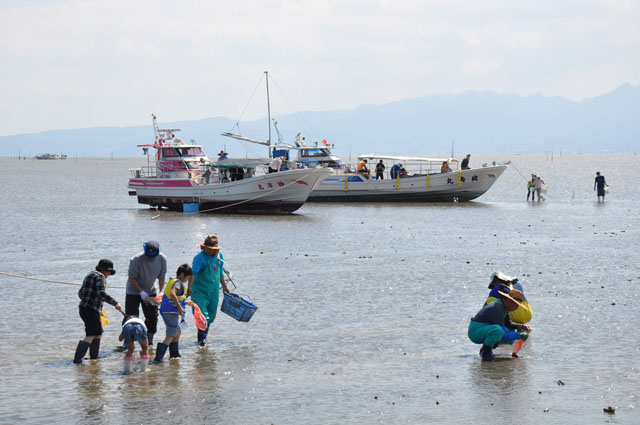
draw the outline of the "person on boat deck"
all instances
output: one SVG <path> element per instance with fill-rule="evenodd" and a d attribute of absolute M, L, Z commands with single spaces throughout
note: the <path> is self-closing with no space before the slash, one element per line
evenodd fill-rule
<path fill-rule="evenodd" d="M 533 179 L 535 191 L 538 197 L 538 202 L 545 199 L 541 196 L 542 187 L 545 183 L 540 177 L 534 174 L 534 178 Z"/>
<path fill-rule="evenodd" d="M 80 365 L 85 354 L 89 350 L 91 359 L 98 359 L 101 338 L 103 331 L 101 319 L 101 315 L 104 301 L 114 306 L 118 311 L 122 312 L 121 304 L 105 292 L 106 283 L 106 279 L 110 276 L 116 273 L 111 260 L 105 259 L 101 259 L 95 269 L 85 276 L 81 287 L 78 293 L 80 299 L 79 308 L 79 314 L 85 325 L 85 338 L 79 341 L 75 353 L 73 362 Z"/>
<path fill-rule="evenodd" d="M 367 166 L 368 160 L 364 159 L 359 162 L 359 163 L 357 167 L 357 172 L 363 175 L 367 178 L 369 178 L 370 174 L 369 170 Z"/>
<path fill-rule="evenodd" d="M 448 161 L 444 161 L 442 164 L 441 169 L 441 173 L 447 173 L 452 172 L 452 170 L 449 165 Z"/>
<path fill-rule="evenodd" d="M 532 197 L 532 201 L 535 201 L 535 182 L 534 184 L 535 173 L 531 173 L 531 180 L 528 181 L 527 192 L 527 201 L 528 201 L 530 196 Z"/>
<path fill-rule="evenodd" d="M 503 297 L 500 293 L 500 291 L 509 291 L 513 289 L 519 290 L 523 295 L 523 300 L 521 303 L 524 307 L 519 306 L 516 310 L 509 312 L 510 321 L 521 324 L 526 324 L 532 320 L 533 315 L 531 307 L 524 295 L 524 290 L 522 285 L 517 278 L 506 275 L 499 271 L 492 274 L 488 288 L 491 289 L 485 304 L 486 305 L 498 299 L 502 299 Z"/>
<path fill-rule="evenodd" d="M 512 344 L 519 339 L 526 340 L 531 329 L 528 325 L 512 323 L 509 317 L 509 312 L 514 311 L 521 305 L 524 298 L 522 292 L 516 289 L 509 291 L 505 288 L 499 293 L 504 297 L 486 305 L 471 319 L 468 330 L 468 336 L 471 341 L 477 344 L 482 344 L 480 351 L 480 355 L 483 361 L 493 360 L 494 356 L 492 350 L 502 343 Z"/>
<path fill-rule="evenodd" d="M 211 324 L 215 319 L 218 307 L 219 300 L 220 286 L 222 286 L 224 292 L 229 293 L 224 276 L 223 268 L 224 260 L 224 256 L 218 244 L 218 237 L 215 235 L 208 235 L 200 245 L 201 251 L 194 258 L 192 264 L 193 282 L 188 291 L 188 295 L 191 295 L 191 299 L 201 310 L 207 322 L 207 327 L 205 331 L 198 330 L 198 343 L 202 346 L 206 345 L 209 329 Z"/>
<path fill-rule="evenodd" d="M 597 186 L 597 197 L 599 202 L 604 201 L 605 195 L 605 186 L 609 187 L 605 180 L 605 177 L 598 172 L 597 171 L 594 183 L 594 190 L 595 192 Z"/>
<path fill-rule="evenodd" d="M 376 163 L 376 180 L 380 179 L 383 180 L 384 178 L 384 172 L 386 167 L 385 166 L 382 159 L 381 159 L 377 165 Z"/>
<path fill-rule="evenodd" d="M 461 169 L 464 170 L 470 169 L 469 163 L 470 159 L 470 154 L 467 154 L 465 158 L 462 160 L 461 165 Z"/>
<path fill-rule="evenodd" d="M 285 160 L 285 156 L 280 156 L 282 157 L 274 157 L 270 163 L 269 166 L 268 172 L 270 173 L 274 173 L 279 172 L 282 165 Z"/>
<path fill-rule="evenodd" d="M 139 342 L 141 349 L 141 371 L 145 373 L 149 361 L 147 329 L 143 321 L 136 316 L 130 315 L 126 315 L 122 326 L 122 330 L 119 336 L 119 341 L 123 341 L 127 348 L 124 359 L 124 373 L 130 373 L 133 361 L 133 356 L 135 348 L 135 342 Z"/>
<path fill-rule="evenodd" d="M 404 171 L 403 164 L 394 164 L 391 169 L 390 172 L 390 176 L 392 179 L 396 179 L 402 172 L 403 169 Z"/>
<path fill-rule="evenodd" d="M 159 342 L 156 349 L 154 362 L 161 362 L 168 348 L 170 353 L 170 358 L 180 358 L 179 347 L 179 340 L 181 333 L 181 322 L 184 322 L 186 305 L 193 306 L 193 302 L 187 299 L 187 290 L 184 284 L 189 281 L 190 286 L 193 280 L 192 268 L 187 264 L 181 264 L 176 271 L 176 278 L 170 279 L 165 287 L 160 307 L 160 312 L 166 327 L 166 336 L 163 342 Z"/>
<path fill-rule="evenodd" d="M 227 153 L 223 150 L 221 150 L 218 154 L 218 161 L 224 160 L 228 159 L 228 153 Z"/>
<path fill-rule="evenodd" d="M 158 306 L 151 301 L 156 295 L 156 290 L 154 286 L 155 281 L 158 280 L 158 291 L 164 290 L 167 261 L 165 256 L 160 251 L 160 244 L 156 241 L 151 240 L 143 243 L 143 251 L 130 259 L 126 289 L 125 311 L 127 315 L 132 315 L 139 316 L 139 308 L 141 305 L 145 318 L 145 324 L 147 328 L 149 345 L 153 346 L 153 338 L 157 330 L 158 312 Z"/>

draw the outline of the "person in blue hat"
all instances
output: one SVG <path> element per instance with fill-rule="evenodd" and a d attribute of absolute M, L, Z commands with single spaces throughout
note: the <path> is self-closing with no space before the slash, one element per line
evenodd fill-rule
<path fill-rule="evenodd" d="M 139 317 L 139 309 L 141 305 L 144 314 L 149 346 L 153 346 L 153 338 L 157 330 L 158 314 L 158 308 L 157 304 L 153 302 L 157 292 L 154 285 L 156 280 L 158 281 L 158 290 L 162 291 L 165 285 L 165 277 L 167 270 L 167 261 L 165 256 L 160 251 L 160 245 L 157 241 L 151 240 L 143 243 L 143 251 L 130 259 L 126 289 L 125 314 Z"/>

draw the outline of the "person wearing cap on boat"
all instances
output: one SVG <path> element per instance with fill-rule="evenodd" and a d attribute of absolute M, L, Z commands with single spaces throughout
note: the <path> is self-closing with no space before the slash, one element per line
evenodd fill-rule
<path fill-rule="evenodd" d="M 485 303 L 485 305 L 504 297 L 499 293 L 502 291 L 516 289 L 520 291 L 523 295 L 522 306 L 518 306 L 517 310 L 510 311 L 509 315 L 511 321 L 521 324 L 525 324 L 531 321 L 533 317 L 532 309 L 525 296 L 523 287 L 517 278 L 506 275 L 499 271 L 492 273 L 488 289 L 492 289 L 491 290 Z"/>
<path fill-rule="evenodd" d="M 468 330 L 468 336 L 471 341 L 477 344 L 482 344 L 480 351 L 480 355 L 483 361 L 493 360 L 494 356 L 492 350 L 502 343 L 512 344 L 519 339 L 527 340 L 529 331 L 531 333 L 531 327 L 523 324 L 514 324 L 509 317 L 509 312 L 514 311 L 520 306 L 523 306 L 524 296 L 522 292 L 516 289 L 509 290 L 506 288 L 500 291 L 501 298 L 483 306 L 481 310 L 471 319 Z"/>
<path fill-rule="evenodd" d="M 198 342 L 200 346 L 204 346 L 207 342 L 207 338 L 210 326 L 215 319 L 218 307 L 219 300 L 220 286 L 222 286 L 224 293 L 229 292 L 225 279 L 223 270 L 224 256 L 218 243 L 218 237 L 215 235 L 208 235 L 200 245 L 201 251 L 194 258 L 192 263 L 193 283 L 189 285 L 188 294 L 191 294 L 191 299 L 201 310 L 207 322 L 207 327 L 205 331 L 198 330 Z"/>
<path fill-rule="evenodd" d="M 282 165 L 286 160 L 287 159 L 283 156 L 279 156 L 281 157 L 274 157 L 271 161 L 269 165 L 268 172 L 270 173 L 274 173 L 279 172 Z"/>
<path fill-rule="evenodd" d="M 167 270 L 167 261 L 165 256 L 160 251 L 160 244 L 156 241 L 151 240 L 143 243 L 143 251 L 130 259 L 126 289 L 125 312 L 128 315 L 133 315 L 139 317 L 139 307 L 142 306 L 142 310 L 144 314 L 147 331 L 149 345 L 153 347 L 153 338 L 157 330 L 158 314 L 158 305 L 152 301 L 157 293 L 154 283 L 158 280 L 158 289 L 161 293 L 165 284 L 165 277 Z"/>
<path fill-rule="evenodd" d="M 228 153 L 227 153 L 223 150 L 221 150 L 218 154 L 218 161 L 220 161 L 228 159 Z"/>
<path fill-rule="evenodd" d="M 114 306 L 117 310 L 122 312 L 121 304 L 105 292 L 107 278 L 116 273 L 112 261 L 107 259 L 101 259 L 95 269 L 85 276 L 81 287 L 78 293 L 80 299 L 79 310 L 79 314 L 85 325 L 85 338 L 80 340 L 76 349 L 73 362 L 80 365 L 85 354 L 89 349 L 91 359 L 98 359 L 101 337 L 103 332 L 101 316 L 103 308 L 103 302 L 106 302 Z"/>

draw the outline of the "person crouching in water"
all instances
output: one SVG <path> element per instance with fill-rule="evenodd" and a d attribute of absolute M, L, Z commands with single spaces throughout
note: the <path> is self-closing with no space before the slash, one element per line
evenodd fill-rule
<path fill-rule="evenodd" d="M 80 299 L 79 310 L 79 314 L 85 325 L 85 331 L 86 337 L 78 343 L 75 353 L 73 363 L 80 364 L 88 349 L 90 353 L 90 359 L 98 359 L 101 337 L 103 331 L 101 319 L 101 315 L 103 307 L 103 302 L 113 305 L 118 311 L 123 312 L 120 303 L 110 296 L 105 291 L 107 278 L 117 272 L 113 267 L 113 262 L 107 259 L 101 259 L 95 269 L 96 270 L 87 274 L 78 293 Z"/>
<path fill-rule="evenodd" d="M 191 297 L 192 301 L 200 308 L 207 322 L 207 327 L 205 331 L 198 330 L 198 342 L 200 346 L 204 346 L 207 341 L 207 337 L 210 325 L 215 319 L 218 307 L 220 290 L 221 285 L 225 293 L 229 292 L 228 288 L 225 281 L 223 269 L 224 257 L 218 244 L 218 237 L 215 235 L 208 235 L 200 245 L 201 250 L 194 258 L 192 264 L 192 271 L 194 276 Z"/>
<path fill-rule="evenodd" d="M 480 355 L 483 361 L 493 360 L 494 356 L 492 350 L 502 343 L 512 344 L 519 339 L 526 340 L 531 329 L 529 325 L 517 324 L 512 323 L 509 317 L 509 312 L 514 311 L 520 306 L 523 306 L 524 296 L 521 291 L 514 289 L 510 291 L 505 288 L 505 291 L 500 291 L 502 298 L 485 305 L 471 320 L 468 330 L 468 336 L 471 341 L 477 344 L 482 344 L 480 351 Z"/>
<path fill-rule="evenodd" d="M 187 290 L 184 285 L 188 280 L 190 288 L 193 278 L 192 268 L 187 264 L 181 264 L 177 270 L 176 274 L 176 278 L 170 279 L 164 289 L 162 301 L 160 307 L 160 313 L 164 321 L 166 328 L 166 336 L 163 342 L 157 344 L 154 362 L 161 362 L 168 347 L 170 354 L 170 358 L 177 358 L 181 357 L 179 350 L 179 340 L 181 333 L 181 322 L 184 321 L 186 305 L 193 305 L 193 301 L 187 300 Z"/>
<path fill-rule="evenodd" d="M 522 285 L 518 280 L 518 278 L 508 276 L 499 271 L 493 273 L 488 288 L 491 290 L 485 303 L 485 305 L 498 299 L 502 298 L 499 291 L 508 292 L 514 289 L 519 290 L 523 295 L 522 306 L 518 306 L 516 310 L 509 313 L 510 321 L 520 324 L 525 324 L 531 321 L 533 317 L 532 308 L 524 295 L 525 291 Z"/>
<path fill-rule="evenodd" d="M 144 321 L 139 319 L 137 315 L 126 315 L 124 321 L 122 328 L 122 331 L 119 337 L 119 341 L 124 341 L 127 348 L 124 359 L 124 374 L 129 373 L 131 370 L 136 341 L 140 344 L 141 350 L 141 371 L 145 373 L 149 361 L 148 346 L 149 348 L 147 328 Z"/>

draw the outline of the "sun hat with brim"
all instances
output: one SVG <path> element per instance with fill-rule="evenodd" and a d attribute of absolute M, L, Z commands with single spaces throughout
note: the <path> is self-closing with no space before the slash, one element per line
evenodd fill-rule
<path fill-rule="evenodd" d="M 96 267 L 96 270 L 99 271 L 103 272 L 105 271 L 109 272 L 113 275 L 117 272 L 114 268 L 113 262 L 111 260 L 107 259 L 101 259 Z"/>
<path fill-rule="evenodd" d="M 526 310 L 530 310 L 527 306 L 522 303 L 524 300 L 524 294 L 520 291 L 516 289 L 512 289 L 512 290 L 507 293 L 507 292 L 498 291 L 499 294 L 513 301 L 519 306 L 525 309 Z"/>
<path fill-rule="evenodd" d="M 218 244 L 218 237 L 215 235 L 209 235 L 205 238 L 204 242 L 200 243 L 200 244 L 201 249 L 207 248 L 216 249 L 220 250 L 220 246 Z"/>
<path fill-rule="evenodd" d="M 218 156 L 224 156 L 229 154 L 227 153 L 223 150 L 221 150 L 218 154 Z"/>

